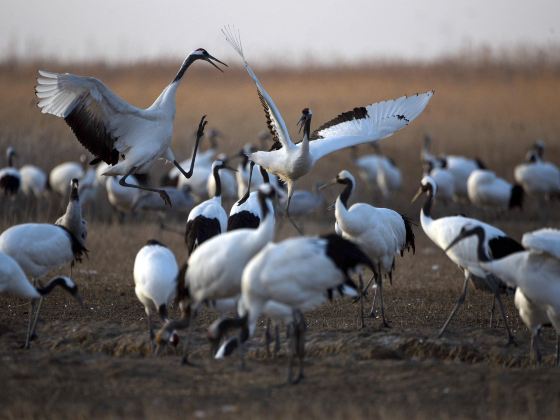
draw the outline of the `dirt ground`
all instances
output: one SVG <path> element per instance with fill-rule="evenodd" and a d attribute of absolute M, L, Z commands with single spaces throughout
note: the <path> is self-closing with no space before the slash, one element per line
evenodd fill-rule
<path fill-rule="evenodd" d="M 155 224 L 139 217 L 120 225 L 107 206 L 94 217 L 85 209 L 89 224 L 88 246 L 91 256 L 73 270 L 86 306 L 82 308 L 57 289 L 45 302 L 36 340 L 29 351 L 20 350 L 25 335 L 28 302 L 0 295 L 0 418 L 218 418 L 475 418 L 560 418 L 560 371 L 554 367 L 555 337 L 550 329 L 543 332 L 544 365 L 534 368 L 528 357 L 529 337 L 514 308 L 511 297 L 506 298 L 507 315 L 519 345 L 506 347 L 504 323 L 488 328 L 491 296 L 470 289 L 466 302 L 442 339 L 435 338 L 460 292 L 463 274 L 417 229 L 417 254 L 398 259 L 393 284 L 384 288 L 387 316 L 393 328 L 381 329 L 379 319 L 367 319 L 365 329 L 357 329 L 357 305 L 341 299 L 307 314 L 308 327 L 304 381 L 296 386 L 286 385 L 287 367 L 286 349 L 282 349 L 276 360 L 265 357 L 262 327 L 250 342 L 245 371 L 240 371 L 238 357 L 219 362 L 211 359 L 204 331 L 217 314 L 205 309 L 197 321 L 192 359 L 197 367 L 180 366 L 180 356 L 170 352 L 157 358 L 150 354 L 144 310 L 134 294 L 132 270 L 135 255 L 148 238 L 156 238 L 169 245 L 182 263 L 186 252 L 180 236 L 160 232 Z M 395 159 L 403 174 L 403 190 L 386 205 L 418 219 L 419 205 L 409 205 L 422 173 L 418 156 L 424 134 L 432 134 L 434 151 L 479 157 L 499 175 L 511 181 L 514 166 L 522 160 L 528 147 L 540 137 L 546 141 L 546 160 L 560 162 L 559 68 L 543 63 L 522 63 L 518 66 L 452 62 L 417 66 L 373 66 L 333 69 L 255 69 L 293 129 L 303 107 L 310 106 L 314 112 L 313 128 L 345 110 L 371 102 L 435 88 L 436 95 L 422 116 L 399 134 L 380 143 L 384 152 Z M 33 89 L 38 68 L 96 76 L 134 105 L 147 106 L 175 74 L 177 63 L 121 66 L 81 65 L 42 62 L 28 65 L 6 64 L 0 66 L 0 153 L 11 143 L 20 153 L 19 166 L 30 162 L 48 170 L 64 160 L 77 160 L 83 150 L 63 121 L 38 112 Z M 266 126 L 253 84 L 243 70 L 232 64 L 227 73 L 219 74 L 202 67 L 194 69 L 178 92 L 174 147 L 179 160 L 189 155 L 193 133 L 200 116 L 207 113 L 211 125 L 226 133 L 219 150 L 234 154 Z M 560 204 L 540 208 L 530 199 L 525 210 L 495 217 L 460 205 L 436 210 L 436 216 L 461 212 L 492 222 L 519 240 L 524 232 L 544 226 L 560 227 Z M 41 203 L 23 210 L 15 203 L 0 201 L 0 232 L 12 224 L 30 221 L 55 221 L 66 204 L 66 198 Z M 299 189 L 331 178 L 342 169 L 357 171 L 347 150 L 323 159 L 298 185 Z M 305 223 L 308 234 L 333 231 L 332 212 L 323 211 L 314 223 Z M 279 229 L 278 240 L 296 234 L 288 223 Z M 365 198 L 365 188 L 359 184 L 356 200 Z M 335 190 L 326 192 L 330 201 L 335 198 Z M 370 153 L 366 146 L 359 153 Z"/>
<path fill-rule="evenodd" d="M 554 368 L 555 335 L 549 330 L 544 332 L 544 365 L 533 367 L 528 356 L 529 336 L 514 309 L 511 298 L 506 298 L 508 318 L 516 336 L 517 346 L 506 346 L 506 333 L 502 322 L 494 329 L 488 326 L 491 297 L 470 288 L 466 303 L 442 339 L 434 338 L 459 294 L 462 276 L 456 267 L 417 229 L 417 254 L 399 258 L 394 283 L 385 287 L 387 312 L 392 328 L 382 329 L 379 319 L 367 319 L 365 329 L 357 329 L 357 305 L 347 300 L 337 300 L 307 315 L 308 328 L 305 378 L 300 385 L 286 385 L 287 366 L 286 349 L 282 348 L 276 359 L 267 357 L 263 345 L 263 327 L 250 342 L 245 371 L 241 370 L 238 356 L 224 361 L 211 360 L 204 330 L 217 314 L 205 309 L 196 324 L 192 359 L 196 367 L 180 366 L 180 356 L 171 351 L 156 358 L 150 353 L 143 309 L 134 294 L 131 269 L 135 254 L 148 236 L 157 237 L 172 246 L 179 258 L 185 258 L 180 236 L 159 232 L 157 228 L 132 222 L 122 225 L 99 224 L 92 227 L 89 242 L 91 257 L 76 268 L 74 274 L 85 302 L 83 309 L 58 291 L 46 300 L 37 339 L 28 351 L 19 349 L 24 337 L 28 306 L 26 302 L 2 296 L 0 302 L 0 381 L 4 384 L 0 399 L 0 418 L 172 417 L 177 418 L 291 417 L 452 418 L 558 418 L 560 411 L 558 369 Z M 516 237 L 535 226 L 529 222 L 501 224 Z M 332 224 L 305 224 L 308 232 L 327 232 Z M 284 225 L 278 237 L 292 236 L 291 226 Z"/>

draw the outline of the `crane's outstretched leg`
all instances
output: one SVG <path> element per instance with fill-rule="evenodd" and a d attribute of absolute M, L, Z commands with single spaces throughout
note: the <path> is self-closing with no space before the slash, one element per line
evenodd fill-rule
<path fill-rule="evenodd" d="M 452 311 L 437 335 L 437 338 L 441 338 L 445 331 L 452 318 L 453 318 L 459 307 L 459 306 L 463 304 L 465 300 L 467 292 L 469 276 L 468 274 L 465 274 L 465 278 L 463 287 L 462 292 L 457 301 Z"/>
<path fill-rule="evenodd" d="M 152 354 L 156 353 L 155 352 L 155 336 L 151 320 L 150 312 L 146 309 L 147 318 L 147 322 L 149 335 L 150 343 Z"/>
<path fill-rule="evenodd" d="M 363 284 L 363 280 L 361 272 L 359 275 L 359 289 L 360 293 L 359 298 L 360 303 L 359 312 L 359 328 L 362 329 L 364 328 L 364 305 Z"/>
<path fill-rule="evenodd" d="M 126 182 L 126 178 L 132 174 L 136 171 L 137 167 L 132 167 L 126 175 L 122 177 L 119 181 L 119 185 L 125 187 L 134 188 L 147 191 L 159 193 L 160 197 L 161 197 L 165 204 L 171 207 L 172 205 L 169 196 L 165 190 L 131 184 Z"/>
<path fill-rule="evenodd" d="M 204 129 L 207 123 L 205 119 L 207 115 L 203 115 L 199 123 L 198 129 L 197 131 L 195 145 L 192 153 L 190 167 L 187 173 L 176 160 L 173 160 L 173 163 L 178 170 L 188 179 L 192 176 L 194 169 L 195 161 L 199 144 L 201 139 L 204 135 Z"/>
<path fill-rule="evenodd" d="M 36 329 L 39 317 L 40 310 L 43 302 L 43 296 L 41 296 L 37 304 L 37 308 L 36 308 L 34 317 L 29 338 L 30 342 L 33 339 L 36 334 Z"/>

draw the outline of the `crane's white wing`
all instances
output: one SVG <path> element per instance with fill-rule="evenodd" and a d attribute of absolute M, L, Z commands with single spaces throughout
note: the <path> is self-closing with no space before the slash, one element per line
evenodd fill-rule
<path fill-rule="evenodd" d="M 522 239 L 522 243 L 525 248 L 546 253 L 560 259 L 560 229 L 545 228 L 536 231 L 524 234 Z"/>
<path fill-rule="evenodd" d="M 94 78 L 74 75 L 68 73 L 62 74 L 48 72 L 40 70 L 35 91 L 39 100 L 38 105 L 42 113 L 48 113 L 65 119 L 80 142 L 85 147 L 94 155 L 109 164 L 116 164 L 120 155 L 115 144 L 124 133 L 127 126 L 134 126 L 133 120 L 150 118 L 151 114 L 142 109 L 132 106 L 116 95 L 100 81 Z"/>
<path fill-rule="evenodd" d="M 433 90 L 425 93 L 401 97 L 397 99 L 380 102 L 346 112 L 319 127 L 312 135 L 317 138 L 310 143 L 310 152 L 314 162 L 327 155 L 341 149 L 352 146 L 385 138 L 390 136 L 397 131 L 403 128 L 420 115 L 434 94 Z"/>
<path fill-rule="evenodd" d="M 259 80 L 254 72 L 245 59 L 239 35 L 236 36 L 233 32 L 232 28 L 223 28 L 222 32 L 226 40 L 242 58 L 244 66 L 247 72 L 256 84 L 259 98 L 265 112 L 268 127 L 273 137 L 274 141 L 279 142 L 284 147 L 288 147 L 293 146 L 287 129 L 284 121 L 279 111 L 274 102 Z"/>

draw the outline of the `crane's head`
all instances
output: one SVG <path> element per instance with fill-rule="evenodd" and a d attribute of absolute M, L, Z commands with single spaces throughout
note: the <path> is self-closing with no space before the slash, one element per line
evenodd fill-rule
<path fill-rule="evenodd" d="M 229 66 L 225 63 L 216 58 L 209 54 L 206 50 L 202 48 L 198 48 L 191 53 L 190 56 L 192 60 L 196 60 L 200 59 L 208 62 L 218 69 L 219 70 L 223 72 L 223 70 L 214 63 L 214 61 L 219 63 L 227 67 Z"/>
<path fill-rule="evenodd" d="M 297 124 L 299 128 L 300 133 L 305 126 L 306 122 L 311 121 L 312 116 L 312 112 L 309 108 L 305 108 L 302 110 L 302 114 L 300 118 L 297 123 Z"/>
<path fill-rule="evenodd" d="M 322 190 L 332 185 L 339 184 L 350 187 L 349 193 L 352 193 L 356 184 L 354 176 L 347 170 L 341 170 L 335 178 L 324 184 L 319 186 L 317 190 Z"/>
<path fill-rule="evenodd" d="M 53 286 L 59 286 L 62 288 L 78 301 L 78 302 L 83 308 L 83 302 L 81 297 L 78 292 L 78 287 L 74 281 L 70 277 L 64 276 L 59 276 L 52 279 L 48 282 Z"/>
<path fill-rule="evenodd" d="M 419 188 L 417 192 L 411 201 L 412 202 L 416 201 L 421 195 L 425 193 L 430 195 L 434 197 L 437 191 L 437 185 L 435 181 L 431 176 L 427 175 L 422 178 L 420 187 Z"/>

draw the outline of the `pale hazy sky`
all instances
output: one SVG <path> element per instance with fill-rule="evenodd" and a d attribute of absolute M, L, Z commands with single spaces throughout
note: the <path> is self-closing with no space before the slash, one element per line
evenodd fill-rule
<path fill-rule="evenodd" d="M 428 0 L 408 1 L 400 0 L 364 1 L 294 0 L 258 1 L 168 0 L 155 1 L 113 0 L 0 0 L 0 59 L 14 54 L 20 57 L 50 57 L 67 60 L 99 59 L 122 61 L 150 59 L 162 57 L 182 59 L 187 53 L 198 47 L 206 48 L 212 55 L 231 61 L 233 54 L 218 30 L 224 25 L 233 24 L 240 29 L 247 57 L 253 63 L 262 63 L 271 59 L 300 64 L 311 58 L 315 61 L 328 62 L 335 60 L 354 61 L 379 58 L 429 59 L 442 55 L 452 54 L 460 49 L 485 45 L 496 49 L 520 46 L 547 48 L 560 45 L 560 0 Z"/>

